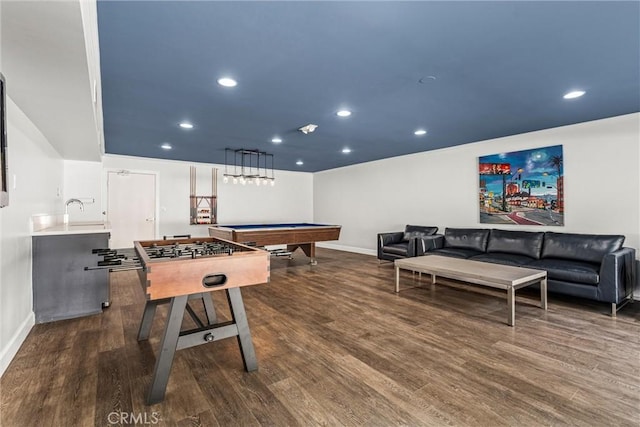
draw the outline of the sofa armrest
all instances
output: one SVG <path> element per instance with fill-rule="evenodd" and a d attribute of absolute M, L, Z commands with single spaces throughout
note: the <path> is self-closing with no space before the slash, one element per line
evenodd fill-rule
<path fill-rule="evenodd" d="M 382 248 L 386 245 L 394 243 L 398 243 L 402 241 L 404 236 L 404 232 L 388 232 L 384 233 L 378 233 L 377 249 L 378 259 L 382 259 Z"/>
<path fill-rule="evenodd" d="M 598 300 L 617 304 L 632 294 L 635 284 L 636 277 L 635 264 L 635 249 L 625 247 L 604 256 L 600 270 L 600 281 L 598 287 Z"/>
<path fill-rule="evenodd" d="M 421 237 L 415 239 L 416 256 L 421 256 L 430 251 L 434 249 L 438 249 L 444 247 L 444 236 L 439 234 L 434 235 Z"/>

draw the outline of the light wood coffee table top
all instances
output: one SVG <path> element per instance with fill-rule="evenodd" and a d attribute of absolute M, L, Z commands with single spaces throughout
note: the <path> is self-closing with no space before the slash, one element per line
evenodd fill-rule
<path fill-rule="evenodd" d="M 396 272 L 396 292 L 399 292 L 399 270 L 403 269 L 430 274 L 432 278 L 432 283 L 436 283 L 437 276 L 453 279 L 475 284 L 506 290 L 507 294 L 509 313 L 507 323 L 512 327 L 515 323 L 515 290 L 536 283 L 540 283 L 541 297 L 541 308 L 547 310 L 547 271 L 541 270 L 510 266 L 492 263 L 434 255 L 429 255 L 418 257 L 399 259 L 394 261 Z"/>

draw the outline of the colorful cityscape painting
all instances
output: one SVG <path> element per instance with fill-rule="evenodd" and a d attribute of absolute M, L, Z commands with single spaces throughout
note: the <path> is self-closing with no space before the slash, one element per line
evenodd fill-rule
<path fill-rule="evenodd" d="M 564 226 L 563 150 L 561 145 L 547 147 L 508 153 L 503 153 L 479 157 L 479 187 L 480 223 L 493 224 L 514 224 L 532 226 Z"/>

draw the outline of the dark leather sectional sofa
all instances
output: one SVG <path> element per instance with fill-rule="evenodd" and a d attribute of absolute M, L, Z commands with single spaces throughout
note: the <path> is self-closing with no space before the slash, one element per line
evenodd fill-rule
<path fill-rule="evenodd" d="M 548 291 L 612 304 L 611 313 L 614 317 L 618 308 L 632 298 L 635 281 L 635 249 L 622 246 L 626 237 L 619 235 L 599 235 L 544 232 L 513 231 L 494 229 L 480 229 L 446 228 L 444 234 L 416 237 L 413 247 L 423 249 L 422 254 L 440 255 L 531 268 L 546 270 L 548 275 Z"/>

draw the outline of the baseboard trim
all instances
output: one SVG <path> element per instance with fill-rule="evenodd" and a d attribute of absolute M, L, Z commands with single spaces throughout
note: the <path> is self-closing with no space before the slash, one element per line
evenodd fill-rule
<path fill-rule="evenodd" d="M 17 353 L 32 328 L 35 324 L 35 315 L 32 310 L 27 317 L 22 323 L 7 344 L 0 353 L 0 377 L 2 376 Z"/>
<path fill-rule="evenodd" d="M 322 242 L 322 243 L 319 242 L 315 244 L 318 247 L 337 250 L 362 254 L 367 255 L 377 256 L 377 250 L 366 249 L 355 247 L 326 243 Z"/>

